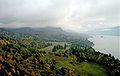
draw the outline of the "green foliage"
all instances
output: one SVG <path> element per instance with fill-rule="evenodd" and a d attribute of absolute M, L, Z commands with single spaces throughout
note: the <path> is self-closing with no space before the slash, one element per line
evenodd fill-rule
<path fill-rule="evenodd" d="M 87 46 L 82 46 L 78 44 L 74 45 L 76 44 L 72 44 L 70 50 L 74 56 L 75 55 L 77 57 L 77 61 L 80 62 L 90 62 L 97 63 L 101 65 L 105 66 L 110 70 L 108 71 L 112 71 L 110 73 L 112 74 L 109 74 L 114 76 L 118 75 L 120 72 L 120 70 L 118 69 L 120 66 L 120 61 L 119 60 L 114 58 L 115 57 L 111 57 L 110 53 L 109 55 L 98 52 L 96 52 L 93 48 L 88 46 L 86 47 Z"/>
<path fill-rule="evenodd" d="M 47 53 L 43 50 L 39 50 L 39 49 L 44 48 L 48 46 L 50 46 L 53 44 L 46 42 L 42 42 L 36 41 L 33 39 L 22 38 L 24 37 L 24 35 L 18 39 L 16 37 L 12 37 L 15 35 L 11 34 L 5 34 L 5 36 L 1 35 L 0 38 L 0 75 L 5 76 L 37 76 L 35 75 L 40 76 L 40 75 L 44 76 L 43 75 L 47 76 L 52 75 L 63 75 L 63 74 L 60 70 L 55 67 L 56 61 L 56 60 L 48 58 L 44 55 Z M 60 47 L 58 44 L 57 49 L 61 49 L 61 45 Z M 28 35 L 27 37 L 29 37 Z M 63 50 L 63 47 L 62 48 Z"/>
<path fill-rule="evenodd" d="M 72 41 L 66 40 L 67 42 L 71 44 L 69 49 L 68 46 L 69 45 L 65 44 L 63 46 L 59 44 L 55 45 L 51 44 L 53 43 L 48 41 L 50 40 L 46 40 L 49 42 L 45 42 L 43 39 L 42 41 L 38 38 L 29 34 L 25 34 L 15 33 L 9 32 L 5 30 L 0 31 L 0 75 L 5 76 L 73 76 L 78 75 L 78 76 L 82 75 L 91 76 L 97 76 L 103 73 L 104 73 L 103 76 L 106 76 L 108 71 L 108 75 L 115 76 L 119 76 L 120 72 L 120 60 L 116 59 L 110 54 L 109 55 L 98 52 L 97 52 L 91 47 L 92 43 L 85 39 L 81 40 Z M 52 45 L 54 46 L 53 49 L 52 50 L 47 52 L 45 49 L 47 47 Z M 108 70 L 105 69 L 98 65 L 102 65 L 105 66 Z M 99 69 L 98 71 L 95 69 Z M 96 63 L 98 64 L 93 64 Z"/>
<path fill-rule="evenodd" d="M 60 49 L 61 49 L 65 48 L 63 46 L 58 44 L 59 45 L 55 45 L 52 50 L 52 52 L 54 52 Z"/>
<path fill-rule="evenodd" d="M 65 43 L 64 48 L 65 50 L 67 46 L 67 45 Z"/>

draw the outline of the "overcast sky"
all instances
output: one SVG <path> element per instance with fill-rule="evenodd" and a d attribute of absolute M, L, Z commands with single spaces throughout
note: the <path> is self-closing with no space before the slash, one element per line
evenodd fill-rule
<path fill-rule="evenodd" d="M 111 27 L 118 26 L 120 26 L 120 0 L 0 0 L 0 27 L 38 27 L 51 26 L 60 27 L 67 30 L 70 30 L 78 32 L 82 32 L 94 29 Z"/>

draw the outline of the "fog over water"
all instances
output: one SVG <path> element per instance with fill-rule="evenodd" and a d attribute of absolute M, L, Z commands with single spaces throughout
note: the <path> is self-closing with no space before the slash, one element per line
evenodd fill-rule
<path fill-rule="evenodd" d="M 115 57 L 120 59 L 120 36 L 104 36 L 96 35 L 98 36 L 93 36 L 93 38 L 88 39 L 93 42 L 95 45 L 93 47 L 96 51 L 100 51 L 100 52 L 108 54 L 111 53 L 112 56 L 116 56 Z"/>

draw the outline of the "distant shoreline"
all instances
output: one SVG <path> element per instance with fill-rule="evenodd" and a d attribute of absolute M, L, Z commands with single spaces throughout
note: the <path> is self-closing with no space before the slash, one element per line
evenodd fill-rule
<path fill-rule="evenodd" d="M 93 36 L 93 38 L 90 38 L 88 39 L 91 42 L 95 45 L 92 46 L 95 49 L 95 51 L 98 51 L 105 54 L 112 54 L 112 56 L 114 56 L 116 58 L 120 59 L 120 55 L 119 54 L 120 54 L 120 49 L 119 49 L 120 40 L 119 39 L 120 39 L 120 37 L 119 36 L 110 36 L 110 39 L 112 39 L 112 40 L 110 40 L 106 38 L 109 38 L 109 36 L 108 35 L 102 35 L 103 36 L 103 38 L 100 37 L 101 35 L 95 35 L 95 36 Z M 107 39 L 108 41 L 106 41 Z M 104 42 L 102 42 L 103 40 Z M 116 42 L 118 42 L 117 44 Z M 99 39 L 101 39 L 99 40 Z M 106 43 L 106 42 L 108 42 Z M 112 38 L 111 38 L 112 37 Z M 93 38 L 94 38 L 94 39 Z M 119 39 L 118 38 L 119 38 Z M 113 41 L 112 40 L 113 40 Z M 113 43 L 112 43 L 113 42 Z M 110 45 L 111 44 L 111 45 Z M 116 51 L 117 50 L 117 51 Z"/>

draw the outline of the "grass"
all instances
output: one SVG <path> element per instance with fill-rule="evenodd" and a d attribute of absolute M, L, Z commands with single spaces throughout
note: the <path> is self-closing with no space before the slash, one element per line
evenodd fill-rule
<path fill-rule="evenodd" d="M 44 49 L 51 51 L 55 45 L 59 45 L 57 44 L 64 46 L 65 44 L 69 46 L 71 45 L 71 43 L 63 42 L 49 42 L 52 43 L 52 46 L 49 46 Z M 68 46 L 67 49 L 69 48 Z"/>
<path fill-rule="evenodd" d="M 53 46 L 55 45 L 59 45 L 57 44 L 64 46 L 65 44 L 70 45 L 70 43 L 64 42 L 52 42 Z"/>
<path fill-rule="evenodd" d="M 71 58 L 62 57 L 54 56 L 48 56 L 51 58 L 55 59 L 57 63 L 56 62 L 56 66 L 59 70 L 61 67 L 68 67 L 75 70 L 75 72 L 76 76 L 108 76 L 107 71 L 103 66 L 93 63 L 86 62 L 82 62 L 78 64 L 79 63 L 74 64 L 74 65 L 70 63 L 71 59 Z"/>
<path fill-rule="evenodd" d="M 95 63 L 83 62 L 74 64 L 70 63 L 71 61 L 71 57 L 66 58 L 68 57 L 61 57 L 47 54 L 46 57 L 49 58 L 55 59 L 57 63 L 56 62 L 56 66 L 59 70 L 60 69 L 63 67 L 68 67 L 75 70 L 75 75 L 78 76 L 108 76 L 107 71 L 104 67 L 100 65 Z M 47 51 L 51 51 L 54 46 L 54 45 L 58 45 L 59 44 L 63 46 L 66 44 L 69 45 L 71 44 L 64 42 L 52 42 L 53 45 L 51 46 L 49 46 L 43 49 L 46 49 Z"/>

